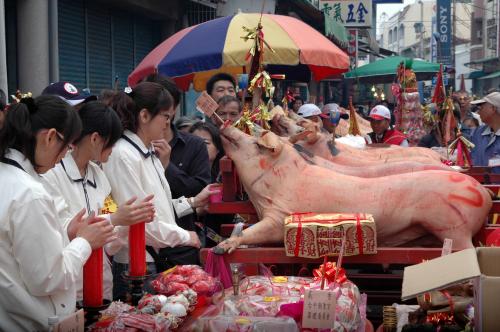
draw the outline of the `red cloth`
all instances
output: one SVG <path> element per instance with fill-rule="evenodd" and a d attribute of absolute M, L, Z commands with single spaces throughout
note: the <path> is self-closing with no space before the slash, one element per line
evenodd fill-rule
<path fill-rule="evenodd" d="M 377 141 L 376 139 L 376 135 L 374 132 L 370 133 L 369 134 L 372 140 L 372 143 L 383 143 L 387 144 L 400 145 L 403 141 L 407 139 L 407 138 L 404 134 L 397 130 L 391 129 L 393 130 L 386 130 L 381 141 Z"/>
<path fill-rule="evenodd" d="M 436 85 L 432 99 L 432 102 L 436 104 L 440 108 L 441 104 L 445 101 L 446 96 L 445 94 L 445 90 L 443 82 L 443 66 L 441 63 L 440 67 L 440 71 L 439 71 L 437 76 Z"/>
<path fill-rule="evenodd" d="M 229 265 L 224 258 L 224 256 L 215 254 L 212 250 L 209 250 L 207 256 L 205 266 L 205 271 L 210 275 L 215 278 L 219 278 L 224 287 L 224 288 L 228 288 L 232 286 L 231 270 Z"/>

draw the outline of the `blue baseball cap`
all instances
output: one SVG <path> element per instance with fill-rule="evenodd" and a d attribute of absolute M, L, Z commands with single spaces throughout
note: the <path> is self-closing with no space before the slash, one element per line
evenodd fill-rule
<path fill-rule="evenodd" d="M 55 95 L 59 97 L 65 101 L 69 104 L 73 106 L 77 105 L 81 103 L 93 100 L 97 100 L 96 96 L 85 94 L 80 93 L 76 87 L 72 84 L 68 82 L 59 81 L 59 82 L 53 83 L 48 86 L 42 91 L 42 95 Z"/>

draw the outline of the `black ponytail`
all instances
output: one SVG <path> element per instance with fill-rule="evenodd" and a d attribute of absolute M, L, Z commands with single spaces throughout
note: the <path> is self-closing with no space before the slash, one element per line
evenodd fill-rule
<path fill-rule="evenodd" d="M 164 89 L 160 84 L 151 82 L 142 82 L 137 85 L 130 93 L 118 92 L 111 100 L 110 106 L 116 111 L 120 118 L 124 129 L 128 129 L 135 133 L 138 131 L 138 120 L 139 114 L 142 109 L 146 109 L 150 113 L 152 117 L 156 116 L 161 110 L 170 109 L 173 105 L 173 99 L 169 92 Z"/>
<path fill-rule="evenodd" d="M 24 98 L 17 104 L 11 105 L 7 113 L 4 125 L 0 132 L 0 156 L 5 156 L 7 149 L 12 148 L 20 151 L 29 159 L 32 164 L 36 166 L 35 159 L 36 135 L 39 130 L 46 129 L 55 129 L 64 136 L 63 148 L 71 143 L 80 135 L 81 129 L 81 122 L 77 114 L 71 106 L 58 97 L 48 95 L 34 98 Z"/>
<path fill-rule="evenodd" d="M 105 149 L 113 146 L 122 135 L 123 129 L 120 119 L 116 112 L 111 108 L 99 101 L 92 101 L 90 102 L 84 103 L 83 107 L 78 111 L 78 113 L 82 122 L 82 131 L 79 138 L 75 142 L 76 145 L 86 136 L 95 132 L 97 132 L 101 137 L 105 139 Z"/>

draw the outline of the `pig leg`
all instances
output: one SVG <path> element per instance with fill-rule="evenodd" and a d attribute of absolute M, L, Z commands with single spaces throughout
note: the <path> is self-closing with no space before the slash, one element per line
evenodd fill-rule
<path fill-rule="evenodd" d="M 231 253 L 241 245 L 252 245 L 266 243 L 276 243 L 283 242 L 284 236 L 283 225 L 283 221 L 276 221 L 268 217 L 264 217 L 262 220 L 243 231 L 241 236 L 233 236 L 220 243 L 217 247 L 216 252 L 221 251 Z"/>

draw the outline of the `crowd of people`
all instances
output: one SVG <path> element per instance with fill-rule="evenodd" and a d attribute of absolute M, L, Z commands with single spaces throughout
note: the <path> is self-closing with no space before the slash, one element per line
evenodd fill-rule
<path fill-rule="evenodd" d="M 107 255 L 104 264 L 104 297 L 109 300 L 126 299 L 128 286 L 122 278 L 122 272 L 128 270 L 128 226 L 146 221 L 147 267 L 149 273 L 161 272 L 177 264 L 199 264 L 199 247 L 216 245 L 218 240 L 206 236 L 208 228 L 212 234 L 218 234 L 222 218 L 230 223 L 235 216 L 212 216 L 206 213 L 211 184 L 220 182 L 219 160 L 224 156 L 219 130 L 211 121 L 175 116 L 182 94 L 171 79 L 155 74 L 149 76 L 128 92 L 106 90 L 98 97 L 81 95 L 70 82 L 58 82 L 50 85 L 37 98 L 25 97 L 7 106 L 5 95 L 0 96 L 0 177 L 3 198 L 0 202 L 0 330 L 46 330 L 49 316 L 63 317 L 74 311 L 76 302 L 82 299 L 82 268 L 94 248 L 104 247 Z M 459 127 L 475 144 L 472 154 L 474 165 L 500 167 L 500 109 L 500 92 L 492 92 L 483 98 L 466 104 L 459 100 L 455 114 Z M 215 74 L 207 83 L 206 90 L 219 105 L 217 112 L 222 120 L 235 123 L 242 115 L 242 105 L 237 95 L 236 82 L 230 74 Z M 347 120 L 349 116 L 337 103 L 329 102 L 321 108 L 296 96 L 289 106 L 290 111 L 314 122 L 324 131 L 335 134 L 335 127 L 341 119 Z M 367 143 L 380 143 L 409 146 L 405 135 L 391 127 L 392 112 L 387 105 L 373 106 L 368 116 L 373 131 L 365 137 Z M 442 146 L 441 137 L 432 131 L 420 141 L 422 146 Z M 118 207 L 112 214 L 104 208 L 110 204 Z M 471 105 L 477 108 L 477 115 L 469 109 Z M 204 221 L 204 227 L 199 227 L 200 216 Z"/>

